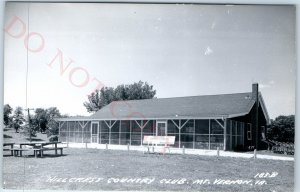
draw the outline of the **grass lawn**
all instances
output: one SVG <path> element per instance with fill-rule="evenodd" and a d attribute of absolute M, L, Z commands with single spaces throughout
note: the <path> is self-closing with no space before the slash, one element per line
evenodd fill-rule
<path fill-rule="evenodd" d="M 35 158 L 31 156 L 26 158 L 14 157 L 3 157 L 3 163 L 4 167 L 3 172 L 4 187 L 8 189 L 50 189 L 79 190 L 134 190 L 139 191 L 143 190 L 200 191 L 274 191 L 278 192 L 282 191 L 286 192 L 293 191 L 294 179 L 294 161 L 282 161 L 258 159 L 257 160 L 240 158 L 198 156 L 194 155 L 182 155 L 168 154 L 164 155 L 150 154 L 146 154 L 136 151 L 122 151 L 91 149 L 71 149 L 69 148 L 64 150 L 65 156 L 56 157 L 48 155 L 44 158 Z M 253 177 L 258 173 L 267 173 L 279 172 L 276 177 L 258 178 Z M 228 184 L 213 183 L 218 179 L 223 180 L 240 180 L 243 184 L 234 183 Z M 254 184 L 258 180 L 262 181 L 261 185 Z M 208 179 L 201 185 L 201 180 Z M 45 153 L 53 155 L 53 151 Z M 144 179 L 143 181 L 139 180 L 133 180 L 139 178 Z M 49 178 L 55 179 L 50 182 Z"/>

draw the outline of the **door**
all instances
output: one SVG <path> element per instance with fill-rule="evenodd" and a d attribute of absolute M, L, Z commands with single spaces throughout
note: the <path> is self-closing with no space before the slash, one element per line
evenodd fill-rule
<path fill-rule="evenodd" d="M 98 138 L 99 128 L 99 123 L 97 122 L 92 122 L 91 125 L 91 143 L 98 143 L 98 140 L 99 136 Z"/>
<path fill-rule="evenodd" d="M 156 136 L 166 136 L 167 134 L 167 122 L 165 121 L 157 121 L 156 124 Z"/>

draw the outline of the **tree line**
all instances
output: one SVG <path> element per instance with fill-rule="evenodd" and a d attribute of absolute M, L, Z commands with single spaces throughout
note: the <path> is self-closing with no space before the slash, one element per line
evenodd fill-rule
<path fill-rule="evenodd" d="M 274 120 L 272 119 L 270 124 L 267 129 L 267 138 L 273 140 L 281 142 L 285 142 L 294 143 L 295 135 L 295 115 L 291 115 L 285 116 L 281 115 L 277 117 Z"/>
<path fill-rule="evenodd" d="M 55 107 L 45 108 L 47 109 L 41 108 L 36 108 L 33 115 L 31 114 L 30 113 L 29 118 L 26 110 L 19 106 L 14 109 L 8 104 L 4 104 L 3 116 L 3 120 L 4 124 L 6 127 L 15 129 L 16 134 L 17 133 L 22 129 L 23 132 L 27 135 L 36 136 L 36 132 L 46 133 L 49 137 L 53 135 L 58 135 L 58 124 L 55 119 L 56 118 L 66 117 L 69 115 L 61 115 L 60 110 Z"/>
<path fill-rule="evenodd" d="M 46 109 L 42 108 L 36 108 L 33 115 L 30 115 L 30 119 L 28 121 L 28 117 L 25 117 L 27 112 L 21 107 L 16 107 L 14 110 L 8 103 L 4 107 L 4 125 L 7 127 L 14 128 L 17 133 L 21 128 L 27 135 L 36 136 L 36 132 L 46 133 L 49 137 L 53 136 L 57 136 L 59 131 L 59 127 L 58 123 L 54 118 L 68 117 L 68 115 L 61 115 L 59 109 L 55 107 L 51 107 Z M 154 98 L 157 91 L 153 89 L 153 85 L 150 85 L 146 82 L 140 81 L 132 84 L 123 85 L 125 84 L 119 85 L 115 88 L 111 87 L 104 87 L 101 89 L 94 92 L 88 96 L 88 101 L 83 103 L 88 112 L 93 113 L 99 110 L 113 101 L 127 100 L 150 99 Z M 57 140 L 57 137 L 52 137 Z"/>
<path fill-rule="evenodd" d="M 126 85 L 122 84 L 123 85 L 119 85 L 115 88 L 111 87 L 103 87 L 102 89 L 98 90 L 97 90 L 88 96 L 88 101 L 83 103 L 88 112 L 92 113 L 97 111 L 99 110 L 113 101 L 131 100 L 150 99 L 154 98 L 156 94 L 156 89 L 155 91 L 153 85 L 150 85 L 146 82 L 144 82 L 140 81 L 135 83 Z"/>

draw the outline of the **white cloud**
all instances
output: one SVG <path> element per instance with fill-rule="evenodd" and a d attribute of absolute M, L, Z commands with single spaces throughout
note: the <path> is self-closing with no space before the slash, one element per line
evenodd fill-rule
<path fill-rule="evenodd" d="M 209 55 L 213 53 L 213 50 L 208 46 L 206 49 L 205 53 L 203 54 L 208 55 Z"/>

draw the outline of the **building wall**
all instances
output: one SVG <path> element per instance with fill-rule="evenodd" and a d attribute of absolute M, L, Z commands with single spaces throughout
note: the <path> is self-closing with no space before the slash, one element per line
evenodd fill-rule
<path fill-rule="evenodd" d="M 239 117 L 230 119 L 236 121 L 243 122 L 245 123 L 244 132 L 244 137 L 245 139 L 243 145 L 244 147 L 240 150 L 254 150 L 256 147 L 256 133 L 258 133 L 258 145 L 257 149 L 264 149 L 268 146 L 261 140 L 263 140 L 262 136 L 263 134 L 262 133 L 263 131 L 266 136 L 266 131 L 267 123 L 262 110 L 261 106 L 259 106 L 258 124 L 258 128 L 256 132 L 255 121 L 255 107 L 252 108 L 249 114 Z M 251 127 L 251 137 L 249 137 L 249 124 Z M 262 129 L 262 127 L 265 127 L 265 129 Z"/>
<path fill-rule="evenodd" d="M 128 121 L 95 121 L 87 122 L 73 121 L 61 122 L 60 135 L 60 141 L 64 142 L 85 143 L 89 143 L 93 141 L 102 144 L 131 145 L 141 145 L 144 136 L 149 135 L 156 135 L 156 120 L 149 120 L 142 130 L 139 126 L 147 121 L 126 120 Z M 224 146 L 224 129 L 214 120 L 191 120 L 184 119 L 180 120 L 165 120 L 167 123 L 167 136 L 175 136 L 175 142 L 174 147 L 184 148 L 211 149 L 217 149 L 218 146 L 222 150 Z M 98 124 L 98 139 L 92 139 L 91 130 L 92 124 Z"/>
<path fill-rule="evenodd" d="M 129 120 L 119 121 L 82 121 L 84 122 L 75 121 L 61 122 L 60 135 L 60 141 L 65 142 L 84 143 L 88 143 L 92 142 L 91 125 L 96 123 L 98 126 L 98 134 L 93 139 L 93 141 L 101 144 L 129 145 L 141 145 L 143 141 L 144 136 L 149 135 L 156 136 L 156 121 L 154 120 L 145 121 L 137 120 Z M 173 120 L 165 120 L 167 123 L 167 136 L 175 136 L 175 142 L 174 147 L 184 148 L 207 149 L 224 149 L 224 128 L 220 125 L 225 125 L 224 119 L 211 119 L 197 120 L 191 119 Z M 226 150 L 252 150 L 255 143 L 255 136 L 256 132 L 253 126 L 253 118 L 254 112 L 252 109 L 249 114 L 244 116 L 225 120 L 226 122 Z M 259 139 L 261 140 L 262 136 L 261 131 L 261 127 L 266 125 L 265 119 L 260 108 L 259 121 Z M 252 124 L 251 139 L 247 139 L 247 126 Z M 143 129 L 139 128 L 142 124 Z"/>

